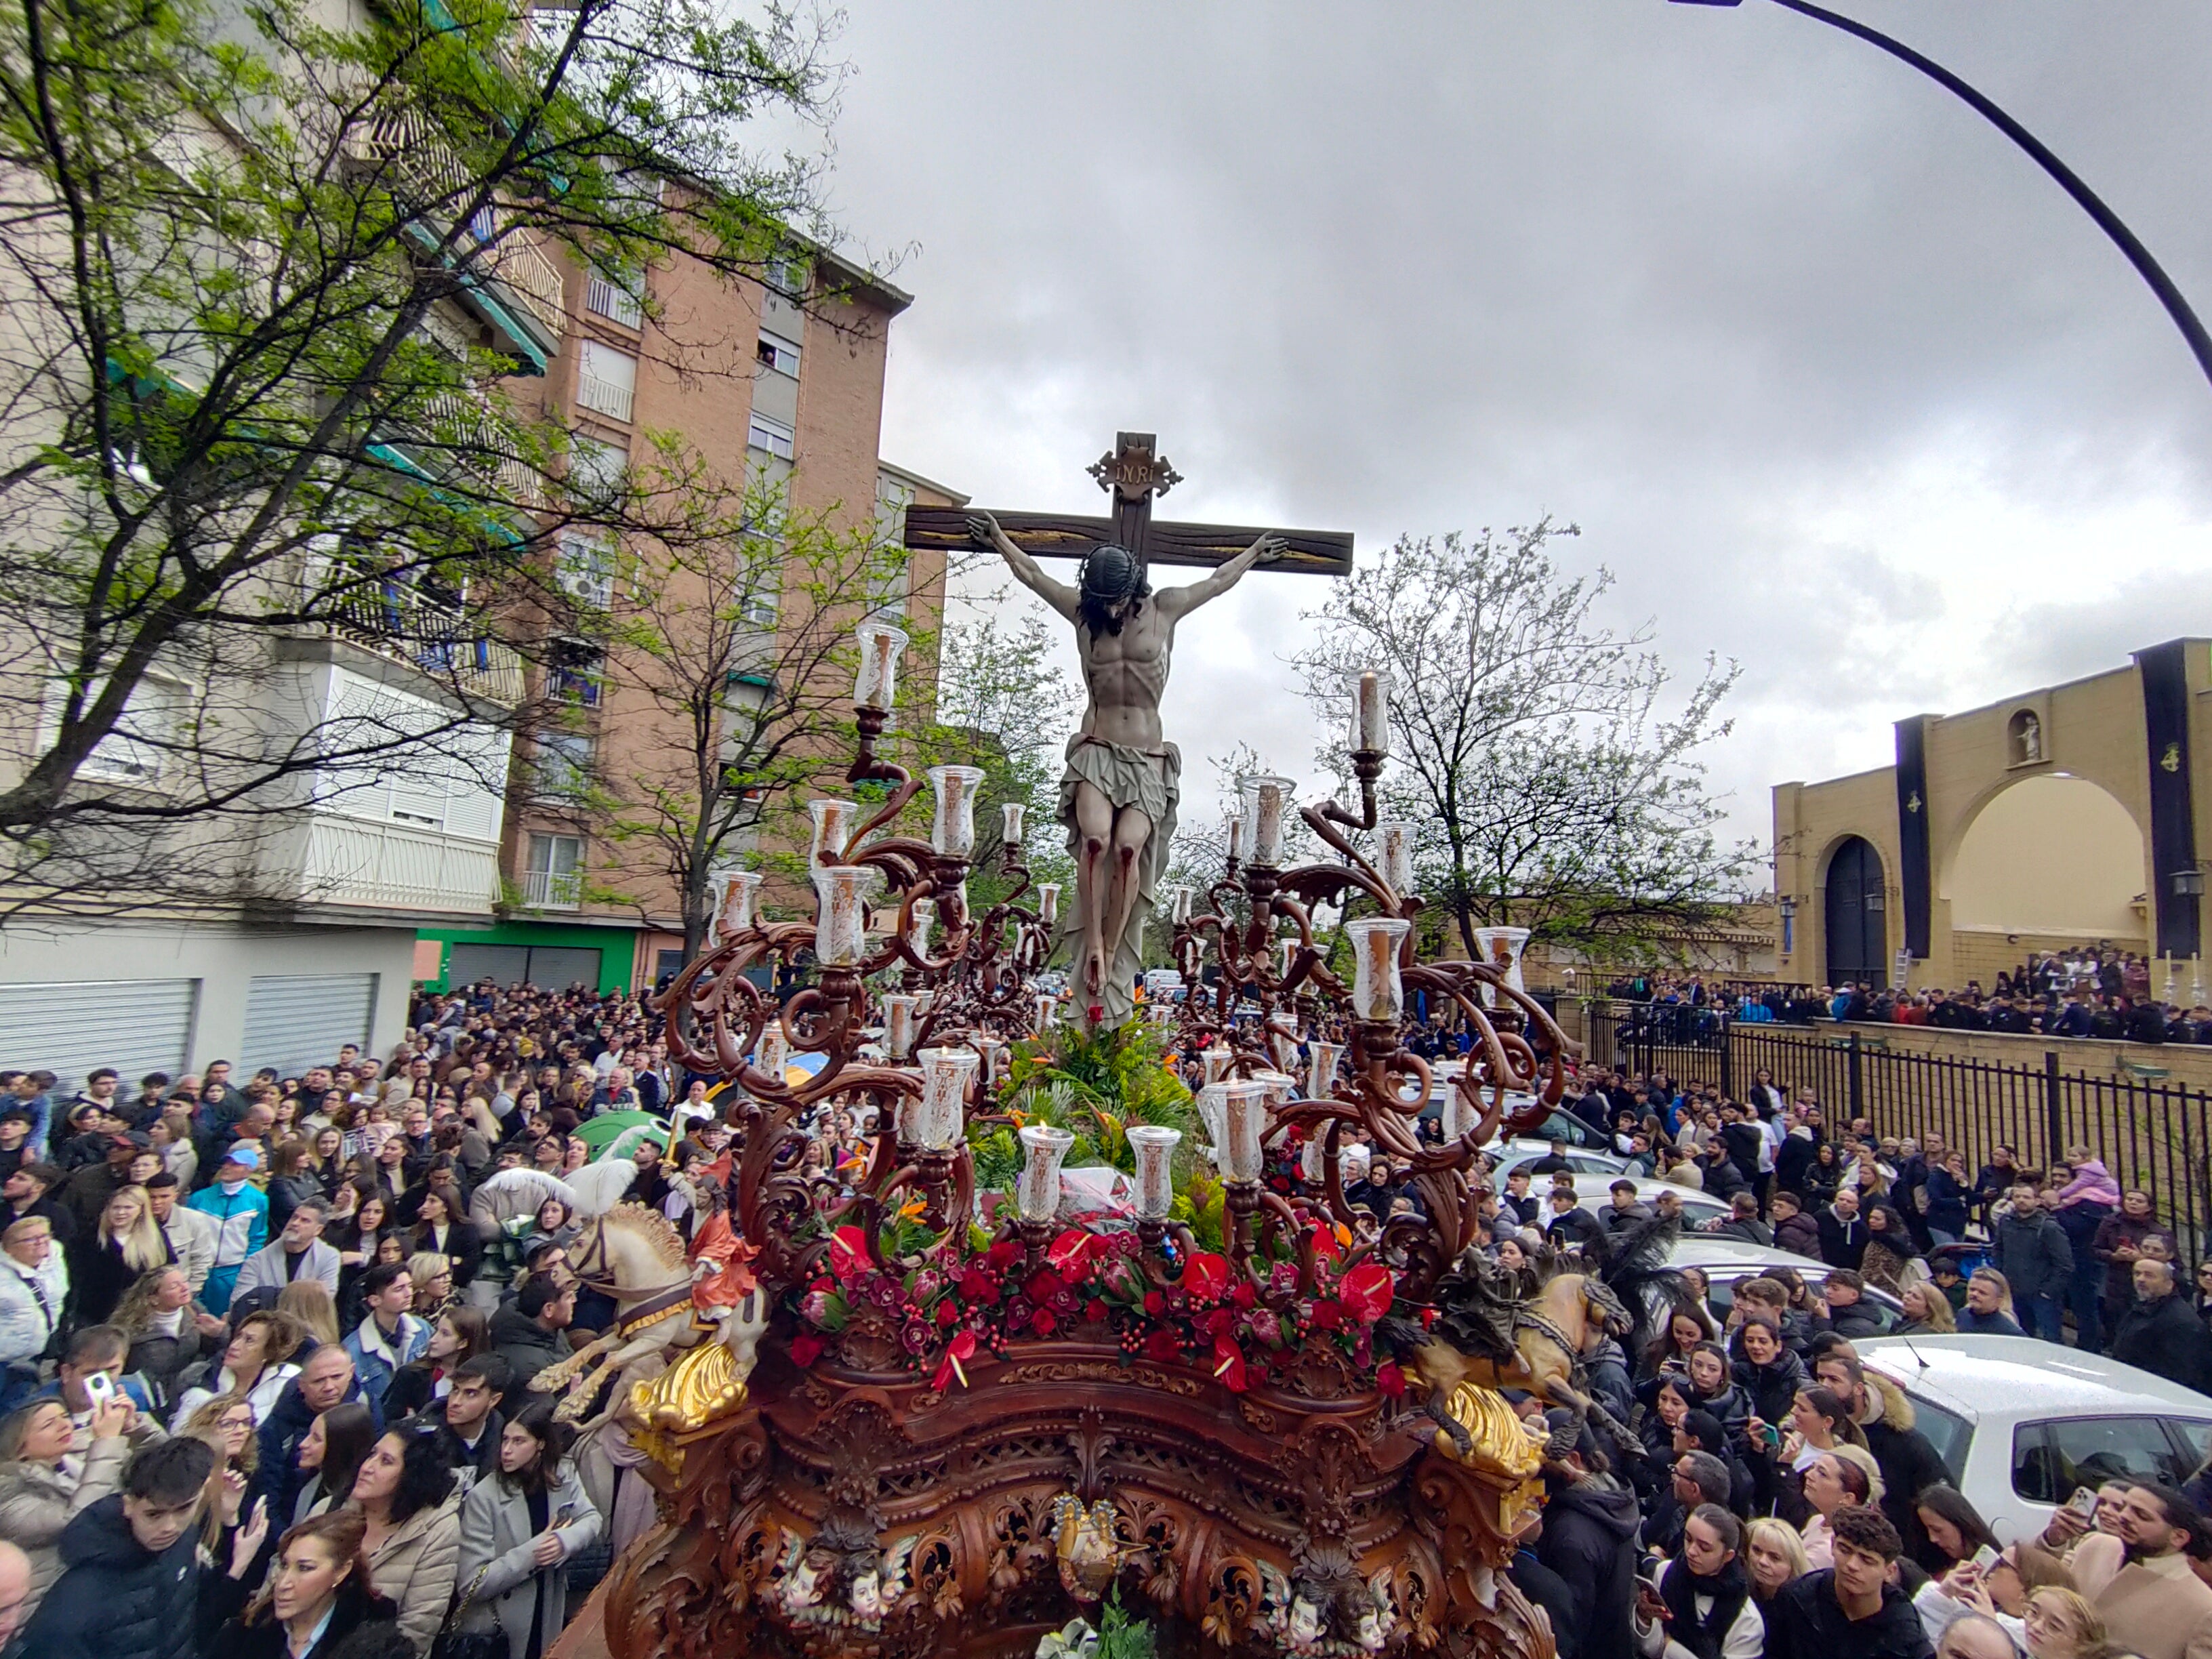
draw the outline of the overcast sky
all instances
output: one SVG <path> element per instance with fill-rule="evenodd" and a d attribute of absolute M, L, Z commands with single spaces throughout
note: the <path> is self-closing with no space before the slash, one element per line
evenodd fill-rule
<path fill-rule="evenodd" d="M 1739 831 L 1766 838 L 1769 784 L 1885 763 L 1898 716 L 1949 710 L 2123 662 L 2128 650 L 2212 627 L 2212 392 L 2168 319 L 2116 250 L 2030 161 L 1948 94 L 1867 45 L 1759 0 L 1730 9 L 1625 0 L 1433 4 L 854 3 L 841 46 L 855 68 L 836 131 L 835 214 L 860 253 L 905 253 L 894 276 L 917 300 L 895 327 L 882 453 L 994 506 L 1097 512 L 1103 499 L 1082 471 L 1121 427 L 1154 430 L 1187 480 L 1162 510 L 1178 518 L 1352 530 L 1368 550 L 1397 537 L 1558 516 L 1583 526 L 1564 560 L 1616 573 L 1608 620 L 1651 624 L 1686 678 L 1708 651 L 1741 660 L 1734 733 L 1711 757 Z M 2008 107 L 2106 197 L 2209 316 L 2212 302 L 2212 9 L 2201 0 L 1853 0 L 1845 9 L 1929 52 Z M 1285 771 L 1310 780 L 1314 732 L 1282 660 L 1326 587 L 1316 579 L 1257 576 L 1183 629 L 1165 715 L 1204 791 L 1202 757 L 1248 739 Z"/>

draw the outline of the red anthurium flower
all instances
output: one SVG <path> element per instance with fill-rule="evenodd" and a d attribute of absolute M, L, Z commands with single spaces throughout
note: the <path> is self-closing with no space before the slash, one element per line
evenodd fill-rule
<path fill-rule="evenodd" d="M 1142 1346 L 1145 1357 L 1157 1362 L 1169 1362 L 1176 1359 L 1180 1353 L 1180 1345 L 1175 1333 L 1169 1328 L 1157 1328 L 1147 1332 Z"/>
<path fill-rule="evenodd" d="M 1216 1338 L 1213 1352 L 1215 1376 L 1233 1392 L 1244 1392 L 1249 1387 L 1244 1358 L 1233 1341 L 1224 1336 Z"/>
<path fill-rule="evenodd" d="M 1232 1289 L 1230 1298 L 1237 1307 L 1243 1310 L 1250 1310 L 1257 1302 L 1257 1289 L 1252 1281 L 1248 1278 L 1240 1279 Z"/>
<path fill-rule="evenodd" d="M 1370 1323 L 1388 1312 L 1395 1296 L 1395 1280 L 1390 1270 L 1377 1262 L 1362 1263 L 1345 1274 L 1338 1287 L 1340 1297 L 1355 1318 Z"/>
<path fill-rule="evenodd" d="M 1323 1224 L 1314 1228 L 1311 1237 L 1316 1259 L 1334 1261 L 1340 1258 L 1342 1252 L 1333 1229 Z"/>
<path fill-rule="evenodd" d="M 790 1356 L 794 1364 L 802 1368 L 809 1367 L 823 1351 L 823 1345 L 819 1339 L 808 1334 L 801 1334 L 793 1337 L 789 1348 Z"/>
<path fill-rule="evenodd" d="M 1080 1280 L 1088 1265 L 1096 1258 L 1101 1239 L 1077 1227 L 1062 1231 L 1048 1251 L 1048 1262 L 1053 1269 L 1070 1282 Z"/>
<path fill-rule="evenodd" d="M 1235 1316 L 1232 1310 L 1224 1307 L 1211 1310 L 1196 1322 L 1197 1328 L 1202 1335 L 1218 1339 L 1232 1328 Z"/>
<path fill-rule="evenodd" d="M 1165 1299 L 1158 1290 L 1147 1291 L 1143 1299 L 1143 1309 L 1146 1315 L 1157 1318 L 1164 1313 L 1165 1307 Z"/>
<path fill-rule="evenodd" d="M 1224 1257 L 1212 1253 L 1197 1252 L 1191 1255 L 1183 1274 L 1182 1288 L 1193 1300 L 1215 1300 L 1226 1291 L 1230 1282 L 1231 1265 Z"/>
<path fill-rule="evenodd" d="M 1384 1395 L 1393 1398 L 1402 1398 L 1407 1391 L 1406 1379 L 1401 1368 L 1395 1362 L 1386 1362 L 1377 1369 L 1376 1380 L 1378 1389 Z"/>
<path fill-rule="evenodd" d="M 833 1234 L 830 1251 L 830 1261 L 832 1273 L 840 1279 L 848 1280 L 871 1270 L 872 1265 L 869 1259 L 864 1232 L 856 1225 L 840 1226 Z"/>
<path fill-rule="evenodd" d="M 972 1330 L 963 1329 L 951 1339 L 933 1378 L 933 1388 L 942 1392 L 950 1382 L 957 1378 L 963 1387 L 969 1386 L 963 1366 L 965 1362 L 972 1358 L 976 1348 L 976 1339 Z"/>

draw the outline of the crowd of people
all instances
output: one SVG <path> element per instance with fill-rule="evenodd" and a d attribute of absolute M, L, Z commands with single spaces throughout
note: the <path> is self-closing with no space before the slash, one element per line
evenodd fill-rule
<path fill-rule="evenodd" d="M 598 1150 L 580 1130 L 609 1110 L 653 1110 L 704 1091 L 677 1081 L 647 1012 L 634 998 L 484 986 L 417 1003 L 407 1042 L 382 1060 L 349 1046 L 325 1066 L 239 1080 L 219 1061 L 196 1076 L 143 1078 L 131 1092 L 105 1067 L 63 1099 L 50 1073 L 0 1073 L 0 1651 L 40 1659 L 540 1659 L 610 1556 L 652 1521 L 651 1493 L 625 1468 L 576 1444 L 538 1378 L 608 1326 L 614 1304 L 579 1277 L 566 1252 L 579 1228 L 560 1200 L 481 1231 L 470 1214 L 476 1187 L 501 1169 L 572 1171 Z M 673 1149 L 634 1132 L 635 1198 L 689 1231 L 699 1198 L 683 1166 L 718 1154 L 728 1131 L 716 1123 Z"/>

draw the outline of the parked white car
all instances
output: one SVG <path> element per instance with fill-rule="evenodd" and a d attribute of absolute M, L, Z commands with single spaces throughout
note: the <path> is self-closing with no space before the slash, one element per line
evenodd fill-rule
<path fill-rule="evenodd" d="M 1744 1280 L 1760 1276 L 1770 1267 L 1779 1267 L 1794 1270 L 1810 1289 L 1820 1290 L 1833 1270 L 1825 1262 L 1771 1247 L 1759 1246 L 1745 1241 L 1686 1231 L 1677 1242 L 1669 1256 L 1670 1267 L 1696 1267 L 1706 1278 L 1710 1289 L 1708 1305 L 1717 1319 L 1725 1322 L 1732 1306 L 1734 1285 Z M 1904 1320 L 1903 1310 L 1894 1297 L 1870 1285 L 1863 1291 L 1862 1305 L 1887 1331 Z"/>
<path fill-rule="evenodd" d="M 2076 1488 L 2119 1478 L 2157 1480 L 2179 1488 L 2212 1454 L 2212 1400 L 2132 1366 L 2030 1338 L 1959 1334 L 1873 1339 L 1855 1346 L 1865 1362 L 1900 1386 L 1917 1408 L 1917 1425 L 1948 1465 L 1959 1487 L 2004 1542 L 2034 1537 Z"/>

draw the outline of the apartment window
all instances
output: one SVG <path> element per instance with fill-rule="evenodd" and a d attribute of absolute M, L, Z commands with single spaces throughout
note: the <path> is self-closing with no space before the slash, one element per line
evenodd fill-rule
<path fill-rule="evenodd" d="M 628 464 L 628 453 L 621 446 L 580 435 L 572 438 L 567 477 L 572 494 L 591 501 L 609 501 L 622 490 Z"/>
<path fill-rule="evenodd" d="M 801 348 L 798 343 L 764 329 L 759 337 L 757 349 L 757 360 L 763 367 L 796 379 L 800 372 Z"/>
<path fill-rule="evenodd" d="M 780 611 L 779 595 L 771 589 L 757 588 L 742 593 L 738 600 L 741 617 L 752 627 L 765 631 L 773 631 L 777 626 Z"/>
<path fill-rule="evenodd" d="M 605 675 L 605 654 L 600 649 L 585 641 L 564 639 L 553 642 L 548 672 L 549 690 L 554 696 L 584 708 L 596 708 L 602 700 Z"/>
<path fill-rule="evenodd" d="M 641 326 L 643 281 L 641 274 L 625 271 L 609 276 L 594 271 L 587 280 L 586 308 L 590 312 L 634 329 Z"/>
<path fill-rule="evenodd" d="M 544 908 L 574 908 L 580 906 L 584 843 L 580 836 L 533 834 L 529 837 L 525 876 L 525 900 L 531 907 Z"/>
<path fill-rule="evenodd" d="M 534 738 L 537 757 L 533 780 L 536 796 L 549 800 L 576 800 L 587 793 L 593 778 L 594 740 L 586 734 L 556 732 L 541 732 Z"/>
<path fill-rule="evenodd" d="M 616 560 L 614 546 L 604 539 L 576 532 L 562 532 L 558 538 L 559 553 L 556 576 L 562 588 L 583 603 L 604 611 L 611 607 Z"/>
<path fill-rule="evenodd" d="M 785 256 L 770 260 L 766 266 L 765 281 L 769 287 L 793 301 L 803 299 L 808 292 L 809 267 L 805 260 L 795 257 Z"/>
<path fill-rule="evenodd" d="M 131 691 L 113 729 L 94 747 L 80 769 L 82 775 L 111 782 L 150 784 L 157 781 L 165 768 L 167 753 L 179 744 L 188 717 L 188 690 L 179 682 L 150 677 L 143 678 Z M 98 696 L 102 688 L 95 686 L 88 703 Z"/>
<path fill-rule="evenodd" d="M 749 447 L 787 461 L 795 459 L 795 429 L 787 423 L 755 411 L 750 418 Z"/>
<path fill-rule="evenodd" d="M 626 423 L 632 419 L 637 357 L 595 340 L 581 342 L 577 400 L 581 406 Z"/>

